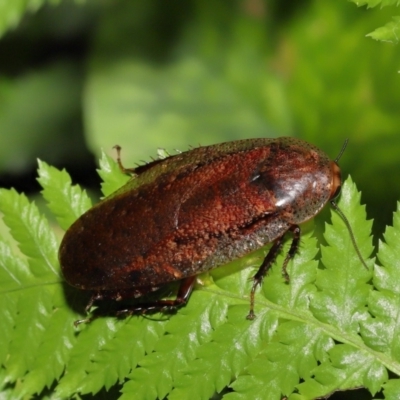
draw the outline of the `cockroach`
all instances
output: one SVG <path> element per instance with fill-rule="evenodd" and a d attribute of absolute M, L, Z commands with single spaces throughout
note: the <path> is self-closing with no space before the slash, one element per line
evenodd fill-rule
<path fill-rule="evenodd" d="M 76 288 L 93 293 L 87 309 L 97 300 L 120 300 L 144 296 L 174 281 L 181 281 L 176 299 L 165 299 L 133 305 L 122 312 L 143 313 L 151 311 L 172 310 L 185 304 L 190 296 L 197 275 L 222 265 L 270 243 L 272 246 L 255 275 L 250 295 L 250 311 L 247 318 L 254 319 L 254 294 L 282 247 L 286 233 L 292 233 L 293 239 L 283 264 L 283 274 L 288 281 L 286 266 L 298 249 L 301 231 L 299 225 L 317 215 L 329 201 L 346 223 L 358 255 L 362 259 L 348 222 L 334 201 L 341 189 L 341 173 L 337 162 L 344 150 L 345 145 L 337 158 L 333 161 L 318 148 L 302 140 L 288 137 L 241 140 L 197 148 L 130 169 L 122 167 L 118 146 L 118 162 L 122 171 L 132 175 L 132 179 L 121 188 L 84 213 L 67 231 L 60 246 L 59 258 L 63 274 L 67 282 Z"/>

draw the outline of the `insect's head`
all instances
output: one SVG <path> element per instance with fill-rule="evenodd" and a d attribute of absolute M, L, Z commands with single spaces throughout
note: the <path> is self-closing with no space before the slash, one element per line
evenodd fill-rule
<path fill-rule="evenodd" d="M 339 167 L 338 162 L 342 155 L 348 143 L 348 139 L 346 139 L 343 145 L 341 150 L 335 160 L 331 162 L 332 176 L 332 180 L 330 200 L 331 205 L 343 220 L 348 230 L 353 244 L 357 254 L 360 260 L 367 270 L 368 268 L 362 256 L 358 247 L 352 230 L 349 222 L 347 218 L 338 206 L 335 200 L 339 195 L 341 190 L 341 172 Z"/>

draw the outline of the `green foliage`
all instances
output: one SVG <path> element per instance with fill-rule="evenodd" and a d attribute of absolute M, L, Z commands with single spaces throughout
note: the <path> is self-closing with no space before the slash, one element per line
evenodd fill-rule
<path fill-rule="evenodd" d="M 393 17 L 393 21 L 392 21 L 388 23 L 384 26 L 375 30 L 366 36 L 369 36 L 376 40 L 385 41 L 394 43 L 398 43 L 400 34 L 400 18 L 398 15 L 397 17 Z"/>
<path fill-rule="evenodd" d="M 36 12 L 39 9 L 46 4 L 53 4 L 51 5 L 59 4 L 62 0 L 5 0 L 0 2 L 0 37 L 8 29 L 16 27 L 26 13 Z"/>
<path fill-rule="evenodd" d="M 2 394 L 16 399 L 50 391 L 58 398 L 69 398 L 77 394 L 94 394 L 121 384 L 122 399 L 197 399 L 205 400 L 222 391 L 226 399 L 263 399 L 268 392 L 268 399 L 310 399 L 341 390 L 365 387 L 373 394 L 383 390 L 386 399 L 398 398 L 400 394 L 399 380 L 388 377 L 389 372 L 400 375 L 400 328 L 398 306 L 400 299 L 399 264 L 400 209 L 395 215 L 394 226 L 388 228 L 378 253 L 381 265 L 373 265 L 370 226 L 353 181 L 349 178 L 344 184 L 339 204 L 353 228 L 359 248 L 369 267 L 365 269 L 355 251 L 344 223 L 336 213 L 332 212 L 332 224 L 327 224 L 321 260 L 316 259 L 319 247 L 311 229 L 305 229 L 298 254 L 289 264 L 290 284 L 283 281 L 281 267 L 288 242 L 256 296 L 256 320 L 246 321 L 249 304 L 250 278 L 260 264 L 266 248 L 213 271 L 198 284 L 187 305 L 174 315 L 149 318 L 134 316 L 124 319 L 102 317 L 74 328 L 73 321 L 80 318 L 86 302 L 79 292 L 63 284 L 57 257 L 58 242 L 47 221 L 27 198 L 11 190 L 0 189 L 0 210 L 19 251 L 0 239 L 0 375 L 4 383 Z M 43 195 L 61 227 L 65 229 L 91 205 L 86 193 L 71 184 L 68 174 L 39 161 L 39 181 L 43 188 Z M 114 162 L 103 154 L 99 173 L 104 180 L 103 191 L 106 196 L 126 180 Z"/>
<path fill-rule="evenodd" d="M 263 22 L 250 18 L 228 3 L 217 6 L 212 2 L 193 2 L 201 11 L 196 22 L 185 28 L 169 63 L 155 63 L 149 60 L 142 47 L 144 38 L 138 32 L 144 21 L 134 18 L 124 25 L 125 15 L 138 15 L 142 13 L 149 24 L 153 23 L 151 10 L 159 6 L 157 1 L 149 0 L 146 5 L 136 2 L 125 2 L 112 13 L 100 18 L 96 44 L 90 56 L 89 73 L 86 86 L 84 107 L 89 147 L 97 150 L 100 137 L 103 148 L 108 149 L 118 143 L 123 146 L 129 156 L 137 160 L 144 154 L 152 154 L 163 134 L 163 143 L 172 147 L 193 144 L 193 138 L 203 145 L 242 138 L 275 136 L 266 116 L 271 118 L 274 125 L 280 125 L 282 134 L 292 131 L 287 116 L 287 105 L 282 96 L 282 85 L 276 77 L 269 74 L 261 60 L 270 49 Z M 226 29 L 222 31 L 210 25 L 209 18 L 220 18 Z M 134 137 L 141 146 L 126 146 Z M 207 43 L 199 43 L 197 37 L 207 37 Z"/>
<path fill-rule="evenodd" d="M 384 7 L 393 5 L 398 6 L 400 3 L 398 0 L 351 0 L 354 2 L 359 6 L 363 6 L 365 5 L 369 8 L 373 8 L 377 6 Z"/>
<path fill-rule="evenodd" d="M 113 161 L 111 157 L 102 152 L 102 156 L 100 160 L 100 169 L 97 170 L 102 180 L 101 188 L 102 192 L 105 197 L 116 191 L 118 189 L 122 187 L 130 178 L 126 175 L 119 173 L 120 171 L 119 166 Z"/>
<path fill-rule="evenodd" d="M 45 3 L 45 0 L 7 0 L 0 3 L 0 35 L 4 33 L 8 28 L 17 26 L 24 14 L 28 11 L 34 11 L 36 10 Z M 54 0 L 49 2 L 55 3 L 60 1 L 59 0 Z"/>
<path fill-rule="evenodd" d="M 92 206 L 90 199 L 87 197 L 86 193 L 77 186 L 73 186 L 70 178 L 66 170 L 60 171 L 55 168 L 48 165 L 45 162 L 38 160 L 40 175 L 38 180 L 43 189 L 42 194 L 48 205 L 48 207 L 56 218 L 58 223 L 62 229 L 66 230 L 75 220 Z"/>
<path fill-rule="evenodd" d="M 389 22 L 382 27 L 376 29 L 372 32 L 366 35 L 376 40 L 390 42 L 394 43 L 398 43 L 399 39 L 400 29 L 400 16 L 394 16 L 392 22 Z M 378 6 L 382 7 L 391 6 L 400 6 L 400 1 L 396 0 L 351 0 L 359 6 L 367 6 L 368 8 L 372 8 Z"/>

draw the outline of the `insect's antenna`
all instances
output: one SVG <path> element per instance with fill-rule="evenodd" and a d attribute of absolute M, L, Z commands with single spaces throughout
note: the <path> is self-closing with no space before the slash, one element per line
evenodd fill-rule
<path fill-rule="evenodd" d="M 338 163 L 339 160 L 343 154 L 347 146 L 349 140 L 350 139 L 346 138 L 343 145 L 341 150 L 340 151 L 338 155 L 333 162 Z"/>
<path fill-rule="evenodd" d="M 351 240 L 358 256 L 360 260 L 366 269 L 369 270 L 369 269 L 364 260 L 357 245 L 351 226 L 347 218 L 335 202 L 334 200 L 330 200 L 331 205 L 340 216 L 344 222 L 350 234 Z"/>

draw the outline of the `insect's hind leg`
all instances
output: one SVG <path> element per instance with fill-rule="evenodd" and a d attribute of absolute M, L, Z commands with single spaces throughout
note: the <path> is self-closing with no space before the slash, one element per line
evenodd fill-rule
<path fill-rule="evenodd" d="M 194 285 L 196 277 L 192 276 L 184 279 L 181 281 L 176 298 L 172 300 L 168 299 L 157 300 L 153 302 L 145 303 L 134 305 L 125 308 L 117 311 L 117 315 L 124 315 L 143 314 L 161 311 L 171 312 L 185 305 L 187 302 L 193 290 Z"/>
<path fill-rule="evenodd" d="M 177 295 L 175 299 L 170 299 L 156 300 L 152 302 L 135 304 L 121 308 L 117 310 L 97 313 L 87 318 L 75 321 L 73 325 L 77 326 L 83 323 L 88 323 L 100 316 L 113 315 L 117 316 L 138 315 L 142 315 L 147 313 L 151 313 L 159 311 L 164 312 L 171 312 L 185 305 L 187 302 L 193 290 L 196 277 L 194 276 L 182 280 L 179 287 Z M 100 292 L 93 294 L 86 308 L 87 312 L 95 302 L 99 300 L 105 300 L 110 297 L 105 296 Z M 120 300 L 117 298 L 110 298 L 113 300 Z"/>
<path fill-rule="evenodd" d="M 259 269 L 253 278 L 253 285 L 250 294 L 250 309 L 249 313 L 246 318 L 252 321 L 255 317 L 254 311 L 255 297 L 255 292 L 257 288 L 262 282 L 264 277 L 267 273 L 271 267 L 281 249 L 282 249 L 284 237 L 286 233 L 275 240 L 273 245 L 269 251 Z M 299 225 L 293 225 L 287 230 L 292 232 L 293 238 L 290 248 L 285 258 L 282 268 L 282 273 L 288 283 L 289 281 L 289 276 L 287 272 L 287 265 L 290 259 L 293 258 L 298 248 L 300 240 L 300 235 L 301 231 Z"/>
<path fill-rule="evenodd" d="M 287 282 L 289 282 L 289 276 L 287 272 L 287 265 L 289 261 L 293 258 L 297 251 L 299 246 L 301 233 L 300 227 L 297 225 L 292 225 L 289 229 L 289 231 L 291 231 L 293 235 L 291 246 L 285 258 L 282 268 L 282 274 Z"/>

